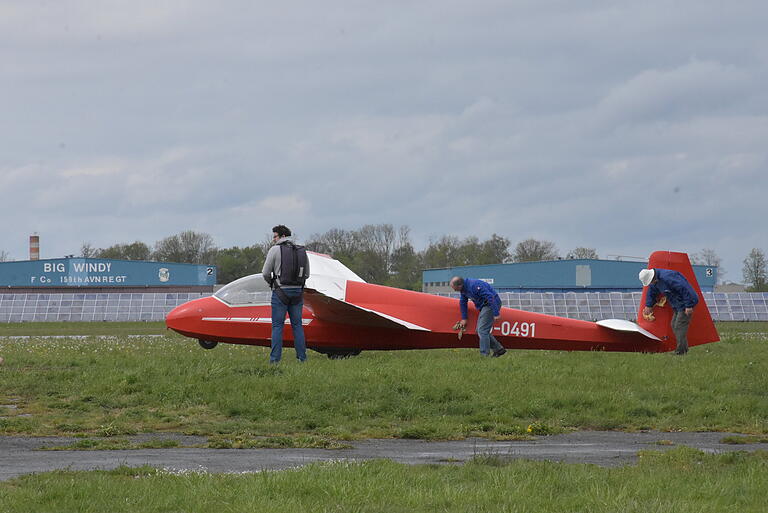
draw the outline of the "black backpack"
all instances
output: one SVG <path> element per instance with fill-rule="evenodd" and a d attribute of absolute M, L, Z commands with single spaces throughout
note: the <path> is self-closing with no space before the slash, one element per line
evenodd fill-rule
<path fill-rule="evenodd" d="M 288 286 L 299 286 L 304 287 L 307 276 L 307 254 L 304 246 L 298 246 L 289 241 L 280 244 L 281 258 L 281 269 L 279 279 L 281 285 Z"/>

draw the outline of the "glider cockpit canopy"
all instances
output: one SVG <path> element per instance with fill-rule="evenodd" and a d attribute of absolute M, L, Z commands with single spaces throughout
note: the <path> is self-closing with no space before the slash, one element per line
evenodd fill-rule
<path fill-rule="evenodd" d="M 307 252 L 310 266 L 310 275 L 304 287 L 311 289 L 338 300 L 343 300 L 346 292 L 346 281 L 365 282 L 359 276 L 338 261 L 320 253 Z M 214 297 L 232 306 L 244 305 L 242 306 L 265 305 L 270 304 L 271 298 L 271 290 L 261 273 L 242 277 L 226 285 L 214 293 Z"/>

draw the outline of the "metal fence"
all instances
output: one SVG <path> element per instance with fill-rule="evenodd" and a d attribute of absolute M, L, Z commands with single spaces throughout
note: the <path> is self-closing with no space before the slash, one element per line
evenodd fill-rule
<path fill-rule="evenodd" d="M 210 293 L 63 293 L 55 294 L 37 293 L 0 293 L 0 322 L 51 321 L 162 321 L 173 308 L 190 300 L 211 295 Z M 626 293 L 612 292 L 558 293 L 528 292 L 524 293 L 500 293 L 504 306 L 522 310 L 585 320 L 596 320 L 612 318 L 635 320 L 641 292 Z M 704 298 L 714 320 L 721 321 L 768 321 L 768 293 L 716 293 L 706 292 Z"/>
<path fill-rule="evenodd" d="M 0 322 L 49 321 L 162 321 L 167 313 L 177 306 L 190 300 L 211 295 L 210 293 L 60 293 L 53 294 L 39 293 L 22 293 L 18 294 L 6 293 L 0 295 Z"/>

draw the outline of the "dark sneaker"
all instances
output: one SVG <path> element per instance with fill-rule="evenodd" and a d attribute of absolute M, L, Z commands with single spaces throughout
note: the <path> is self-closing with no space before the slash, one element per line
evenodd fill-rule
<path fill-rule="evenodd" d="M 495 357 L 499 357 L 503 355 L 507 352 L 505 348 L 502 348 L 494 352 L 492 356 Z"/>

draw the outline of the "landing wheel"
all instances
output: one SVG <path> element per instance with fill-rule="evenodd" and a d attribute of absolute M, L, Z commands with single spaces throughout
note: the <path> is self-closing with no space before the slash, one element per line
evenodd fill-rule
<path fill-rule="evenodd" d="M 200 340 L 198 340 L 200 346 L 205 349 L 209 350 L 214 348 L 217 346 L 218 342 L 214 341 Z"/>
<path fill-rule="evenodd" d="M 359 350 L 334 351 L 330 351 L 326 353 L 328 358 L 334 360 L 344 359 L 359 355 L 362 351 L 358 349 Z"/>

